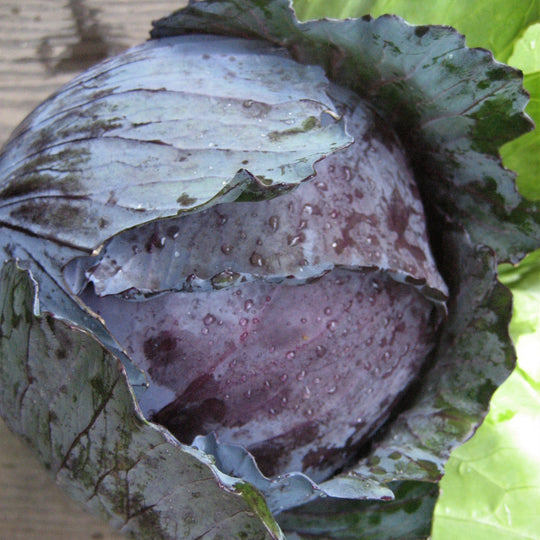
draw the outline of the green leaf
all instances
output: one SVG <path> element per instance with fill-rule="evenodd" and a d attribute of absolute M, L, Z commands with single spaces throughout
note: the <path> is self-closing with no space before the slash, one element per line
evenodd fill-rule
<path fill-rule="evenodd" d="M 499 538 L 537 538 L 540 522 L 537 510 L 540 497 L 540 465 L 537 450 L 540 445 L 540 365 L 537 360 L 540 346 L 540 250 L 528 257 L 515 270 L 507 267 L 501 269 L 504 282 L 511 285 L 514 298 L 514 314 L 510 328 L 518 352 L 518 366 L 511 376 L 494 395 L 488 416 L 471 441 L 454 451 L 447 465 L 447 472 L 441 483 L 441 496 L 435 509 L 433 535 L 436 540 L 455 538 L 465 534 L 468 539 L 482 539 L 489 535 Z"/>
<path fill-rule="evenodd" d="M 504 145 L 501 151 L 505 165 L 518 173 L 518 186 L 522 194 L 531 199 L 540 200 L 540 182 L 538 182 L 538 172 L 540 168 L 540 129 L 536 130 L 523 136 L 516 140 Z M 516 42 L 514 52 L 509 60 L 510 64 L 524 71 L 524 86 L 531 96 L 531 100 L 526 110 L 538 127 L 540 123 L 540 23 L 530 26 L 525 32 L 522 38 Z"/>
<path fill-rule="evenodd" d="M 25 437 L 32 445 L 39 458 L 55 477 L 58 483 L 77 500 L 105 518 L 122 531 L 140 538 L 198 538 L 218 533 L 230 537 L 243 534 L 247 538 L 283 538 L 280 531 L 254 489 L 220 473 L 202 453 L 180 445 L 163 429 L 144 420 L 137 407 L 120 363 L 90 335 L 49 314 L 35 315 L 36 285 L 28 272 L 11 262 L 3 265 L 0 277 L 0 372 L 0 412 L 10 428 Z"/>

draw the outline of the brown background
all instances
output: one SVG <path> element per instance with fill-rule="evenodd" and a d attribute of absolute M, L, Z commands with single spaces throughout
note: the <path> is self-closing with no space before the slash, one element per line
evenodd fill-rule
<path fill-rule="evenodd" d="M 78 72 L 101 59 L 147 39 L 151 21 L 169 13 L 187 2 L 180 0 L 0 0 L 0 146 L 5 142 L 13 128 L 39 103 Z M 23 442 L 9 431 L 0 419 L 0 540 L 101 539 L 105 540 L 122 538 L 98 518 L 88 514 L 64 495 Z"/>

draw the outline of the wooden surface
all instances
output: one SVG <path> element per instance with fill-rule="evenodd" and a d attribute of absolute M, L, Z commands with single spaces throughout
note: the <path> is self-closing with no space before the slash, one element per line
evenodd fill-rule
<path fill-rule="evenodd" d="M 151 21 L 169 13 L 181 6 L 185 1 L 158 0 L 0 0 L 0 146 L 5 142 L 13 128 L 37 105 L 56 89 L 86 67 L 105 57 L 147 39 Z M 0 419 L 0 540 L 115 539 L 123 538 L 95 516 L 89 515 L 63 493 L 21 440 L 10 432 Z"/>

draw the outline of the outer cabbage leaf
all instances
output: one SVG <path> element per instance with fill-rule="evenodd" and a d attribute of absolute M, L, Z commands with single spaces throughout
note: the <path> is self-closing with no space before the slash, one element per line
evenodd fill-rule
<path fill-rule="evenodd" d="M 289 5 L 285 0 L 265 4 L 245 2 L 193 2 L 185 9 L 154 23 L 153 38 L 195 32 L 239 35 L 264 39 L 287 47 L 299 62 L 321 64 L 334 82 L 350 88 L 378 107 L 383 117 L 392 124 L 404 143 L 412 160 L 424 200 L 437 215 L 436 219 L 462 223 L 474 241 L 492 246 L 500 260 L 517 260 L 537 247 L 540 231 L 538 205 L 522 199 L 515 188 L 514 175 L 502 167 L 497 151 L 501 145 L 532 128 L 531 121 L 522 113 L 528 98 L 521 86 L 522 76 L 520 72 L 496 62 L 487 50 L 465 48 L 464 37 L 449 27 L 415 27 L 394 16 L 338 21 L 332 20 L 297 22 Z"/>
<path fill-rule="evenodd" d="M 269 200 L 219 204 L 205 211 L 151 223 L 120 233 L 105 244 L 98 255 L 73 260 L 65 271 L 76 293 L 90 281 L 99 296 L 118 294 L 127 297 L 182 290 L 191 292 L 223 288 L 230 285 L 256 280 L 271 282 L 303 283 L 336 268 L 385 270 L 398 280 L 413 283 L 430 299 L 439 303 L 447 291 L 439 274 L 429 246 L 425 215 L 415 179 L 402 146 L 369 105 L 351 93 L 332 85 L 328 92 L 337 109 L 344 116 L 349 134 L 355 139 L 353 144 L 315 164 L 316 180 L 302 184 L 292 191 Z"/>
<path fill-rule="evenodd" d="M 342 122 L 332 119 L 331 103 L 325 92 L 328 82 L 319 67 L 301 66 L 268 44 L 252 41 L 248 48 L 232 38 L 208 37 L 148 42 L 96 66 L 75 78 L 27 117 L 5 145 L 0 160 L 0 220 L 4 225 L 90 252 L 119 231 L 153 220 L 243 197 L 260 198 L 271 197 L 313 175 L 313 164 L 330 153 L 351 143 Z M 229 55 L 222 54 L 224 39 L 228 44 Z M 231 140 L 230 131 L 240 134 Z M 202 111 L 194 119 L 193 110 Z M 212 69 L 203 66 L 210 61 Z"/>
<path fill-rule="evenodd" d="M 301 507 L 279 517 L 279 521 L 289 540 L 323 538 L 330 538 L 354 540 L 361 538 L 365 540 L 426 538 L 429 534 L 430 518 L 438 491 L 437 487 L 432 484 L 409 482 L 396 482 L 391 486 L 395 493 L 395 500 L 382 505 L 369 501 L 348 501 L 326 500 L 318 501 L 305 507 Z"/>
<path fill-rule="evenodd" d="M 397 14 L 414 24 L 434 24 L 449 25 L 457 29 L 466 36 L 468 47 L 483 47 L 492 51 L 498 60 L 512 64 L 509 60 L 516 41 L 521 37 L 523 30 L 540 19 L 537 0 L 521 0 L 517 2 L 510 2 L 503 0 L 477 0 L 467 3 L 450 0 L 438 0 L 429 4 L 404 0 L 350 0 L 329 3 L 322 0 L 294 0 L 295 11 L 300 19 L 331 17 L 341 18 L 352 17 L 361 17 L 368 13 L 374 17 L 389 13 Z"/>
<path fill-rule="evenodd" d="M 283 538 L 261 498 L 253 487 L 219 472 L 205 455 L 191 448 L 181 446 L 163 429 L 145 421 L 136 407 L 121 364 L 90 335 L 47 313 L 36 315 L 37 287 L 29 272 L 21 269 L 11 261 L 3 266 L 0 279 L 1 304 L 0 323 L 0 379 L 2 386 L 0 397 L 0 411 L 8 426 L 29 440 L 40 459 L 56 478 L 57 482 L 74 498 L 110 521 L 112 525 L 134 537 L 187 538 L 213 538 L 217 532 L 226 536 L 243 535 L 247 538 Z"/>
<path fill-rule="evenodd" d="M 497 59 L 522 70 L 525 75 L 524 87 L 531 95 L 531 100 L 526 110 L 538 126 L 540 120 L 539 106 L 540 90 L 538 71 L 540 63 L 538 50 L 535 46 L 538 42 L 540 12 L 536 0 L 530 0 L 515 2 L 507 2 L 503 0 L 477 0 L 473 3 L 455 2 L 451 0 L 441 0 L 427 4 L 405 0 L 353 0 L 336 3 L 330 3 L 319 0 L 294 0 L 294 7 L 300 19 L 327 17 L 360 17 L 369 14 L 376 16 L 391 13 L 400 15 L 413 24 L 441 24 L 453 26 L 466 36 L 468 47 L 482 47 L 491 50 Z M 540 195 L 538 183 L 540 131 L 536 130 L 515 141 L 506 144 L 501 150 L 505 165 L 518 174 L 517 182 L 521 192 L 529 198 L 538 199 Z"/>

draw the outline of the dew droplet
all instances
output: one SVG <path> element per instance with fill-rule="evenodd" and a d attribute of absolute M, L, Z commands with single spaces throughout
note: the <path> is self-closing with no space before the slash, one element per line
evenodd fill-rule
<path fill-rule="evenodd" d="M 318 189 L 322 191 L 327 191 L 328 188 L 326 183 L 322 181 L 319 181 L 315 184 L 317 188 Z"/>
<path fill-rule="evenodd" d="M 276 412 L 274 408 L 270 408 L 269 411 L 269 412 L 271 415 L 275 415 L 276 413 Z"/>
<path fill-rule="evenodd" d="M 239 325 L 243 327 L 245 327 L 248 323 L 249 322 L 248 319 L 244 318 L 241 318 L 239 321 Z"/>
<path fill-rule="evenodd" d="M 377 290 L 375 291 L 379 291 L 381 290 L 381 286 L 379 282 L 375 279 L 373 279 L 371 284 L 372 284 L 373 289 Z"/>
<path fill-rule="evenodd" d="M 271 383 L 267 380 L 265 380 L 264 385 L 268 388 L 270 388 L 271 387 Z"/>
<path fill-rule="evenodd" d="M 300 319 L 300 321 L 302 324 L 306 324 L 307 323 L 307 319 L 303 317 L 303 318 Z"/>
<path fill-rule="evenodd" d="M 338 324 L 335 320 L 334 320 L 327 322 L 327 329 L 331 332 L 335 332 L 337 328 Z"/>
<path fill-rule="evenodd" d="M 321 379 L 320 377 L 316 377 L 314 380 L 315 385 L 316 384 L 320 384 L 321 383 Z"/>
<path fill-rule="evenodd" d="M 240 341 L 245 341 L 247 338 L 249 334 L 248 332 L 245 332 L 240 335 Z"/>
<path fill-rule="evenodd" d="M 240 378 L 241 382 L 246 382 L 247 378 L 247 375 L 246 374 L 242 374 Z"/>
<path fill-rule="evenodd" d="M 286 353 L 286 358 L 290 360 L 294 359 L 296 356 L 296 352 L 291 350 Z"/>
<path fill-rule="evenodd" d="M 251 399 L 252 394 L 252 390 L 250 389 L 248 389 L 244 394 L 244 395 L 247 399 Z"/>
<path fill-rule="evenodd" d="M 313 206 L 309 204 L 305 204 L 303 207 L 303 212 L 304 212 L 308 215 L 312 215 L 313 213 Z"/>
<path fill-rule="evenodd" d="M 257 318 L 253 318 L 252 321 L 253 324 L 255 325 L 259 323 L 261 321 Z"/>
<path fill-rule="evenodd" d="M 203 327 L 201 330 L 201 332 L 203 335 L 207 335 L 209 333 L 209 329 L 207 327 Z"/>
<path fill-rule="evenodd" d="M 316 350 L 316 354 L 318 358 L 321 358 L 326 354 L 327 350 L 324 346 L 320 345 L 317 345 Z"/>
<path fill-rule="evenodd" d="M 372 345 L 373 341 L 373 337 L 369 337 L 366 341 L 366 344 L 368 347 Z"/>
<path fill-rule="evenodd" d="M 230 254 L 232 250 L 232 246 L 227 244 L 223 244 L 221 247 L 221 249 L 222 253 L 226 255 Z"/>
<path fill-rule="evenodd" d="M 288 375 L 284 373 L 284 374 L 281 375 L 280 378 L 281 381 L 284 382 L 288 379 Z"/>
<path fill-rule="evenodd" d="M 327 391 L 328 394 L 334 394 L 336 391 L 336 386 L 331 386 L 333 387 L 330 387 Z"/>
<path fill-rule="evenodd" d="M 203 319 L 203 323 L 208 326 L 215 322 L 216 318 L 211 314 L 209 313 L 205 315 L 205 316 Z"/>
<path fill-rule="evenodd" d="M 383 356 L 384 360 L 387 361 L 391 358 L 392 355 L 390 351 L 386 351 Z"/>
<path fill-rule="evenodd" d="M 333 310 L 329 307 L 326 307 L 324 310 L 324 314 L 329 316 L 330 314 L 331 316 L 332 311 Z"/>
<path fill-rule="evenodd" d="M 253 306 L 254 304 L 253 300 L 249 299 L 245 301 L 244 306 L 245 311 L 249 311 Z"/>
<path fill-rule="evenodd" d="M 273 215 L 269 217 L 268 222 L 272 231 L 274 232 L 278 230 L 280 221 L 279 222 L 279 217 L 275 215 Z"/>
<path fill-rule="evenodd" d="M 304 388 L 303 395 L 304 399 L 309 399 L 311 395 L 311 391 L 309 387 L 308 386 L 304 386 Z"/>
<path fill-rule="evenodd" d="M 283 396 L 281 400 L 282 404 L 285 405 L 287 404 L 288 400 L 286 396 Z"/>
<path fill-rule="evenodd" d="M 302 230 L 306 228 L 308 223 L 307 220 L 300 220 L 298 227 L 298 230 Z"/>
<path fill-rule="evenodd" d="M 313 413 L 312 409 L 307 409 L 306 413 L 308 416 L 312 416 L 313 414 Z"/>
<path fill-rule="evenodd" d="M 305 237 L 303 233 L 299 233 L 301 234 L 292 235 L 288 235 L 287 238 L 287 242 L 289 246 L 294 246 L 304 241 Z"/>
<path fill-rule="evenodd" d="M 344 180 L 348 182 L 351 180 L 352 176 L 352 174 L 350 168 L 346 166 L 343 166 L 342 169 L 344 177 Z"/>
<path fill-rule="evenodd" d="M 335 209 L 330 212 L 330 218 L 335 219 L 339 216 L 339 212 Z"/>
<path fill-rule="evenodd" d="M 296 375 L 296 379 L 299 381 L 301 381 L 305 378 L 306 374 L 306 372 L 307 371 L 303 370 Z"/>
<path fill-rule="evenodd" d="M 249 260 L 252 265 L 258 267 L 262 267 L 264 264 L 264 260 L 262 256 L 258 253 L 254 251 L 251 255 Z"/>

